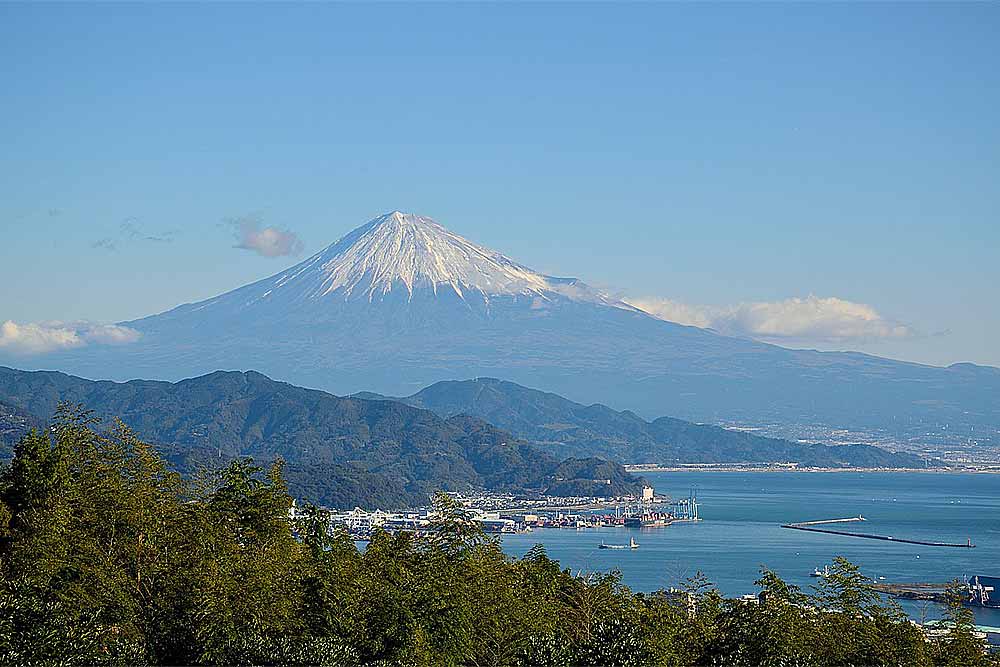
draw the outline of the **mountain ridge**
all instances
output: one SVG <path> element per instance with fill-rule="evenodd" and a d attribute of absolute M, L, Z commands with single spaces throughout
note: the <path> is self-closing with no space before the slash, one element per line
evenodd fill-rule
<path fill-rule="evenodd" d="M 436 382 L 411 396 L 390 398 L 433 411 L 443 417 L 465 414 L 484 419 L 557 456 L 589 456 L 597 454 L 628 464 L 717 463 L 757 463 L 794 462 L 811 467 L 926 467 L 926 463 L 918 456 L 893 452 L 867 445 L 818 445 L 804 444 L 665 417 L 647 421 L 630 411 L 616 411 L 600 403 L 581 405 L 554 393 L 541 391 L 496 378 Z M 365 396 L 376 399 L 369 391 Z"/>
<path fill-rule="evenodd" d="M 142 335 L 135 343 L 117 346 L 90 346 L 22 360 L 36 368 L 56 368 L 87 377 L 121 379 L 142 377 L 177 380 L 221 368 L 260 371 L 271 377 L 340 394 L 369 390 L 389 395 L 408 395 L 437 381 L 470 376 L 495 376 L 557 393 L 580 403 L 599 402 L 618 409 L 630 409 L 648 419 L 665 414 L 700 423 L 780 423 L 801 437 L 814 425 L 861 430 L 885 430 L 904 440 L 930 432 L 965 439 L 971 431 L 987 443 L 1000 438 L 1000 373 L 959 366 L 941 368 L 853 353 L 795 350 L 664 321 L 602 293 L 578 279 L 546 276 L 444 229 L 428 218 L 393 212 L 366 223 L 310 258 L 272 276 L 202 301 L 125 323 Z M 17 364 L 0 353 L 0 363 Z"/>
<path fill-rule="evenodd" d="M 563 479 L 566 471 L 608 471 L 607 462 L 590 458 L 563 461 L 535 449 L 485 421 L 467 415 L 444 419 L 429 411 L 395 402 L 344 398 L 275 381 L 260 373 L 221 371 L 175 383 L 137 379 L 126 383 L 89 381 L 59 372 L 32 372 L 0 367 L 0 406 L 5 406 L 0 425 L 0 454 L 10 455 L 12 445 L 30 427 L 45 428 L 60 401 L 80 404 L 106 419 L 119 417 L 141 437 L 156 445 L 174 466 L 187 473 L 200 466 L 215 467 L 245 455 L 266 462 L 281 456 L 288 464 L 288 478 L 293 491 L 309 493 L 312 500 L 342 507 L 373 504 L 403 506 L 425 504 L 434 490 L 524 490 L 530 488 L 564 494 L 597 495 L 635 493 L 642 482 L 613 463 L 612 484 L 598 487 L 592 477 Z"/>

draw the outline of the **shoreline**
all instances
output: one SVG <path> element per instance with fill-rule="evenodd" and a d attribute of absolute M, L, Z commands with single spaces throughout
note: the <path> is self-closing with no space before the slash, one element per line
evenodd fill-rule
<path fill-rule="evenodd" d="M 974 474 L 1000 474 L 1000 463 L 993 467 L 959 467 L 905 468 L 834 467 L 826 468 L 760 464 L 759 465 L 721 464 L 660 465 L 654 464 L 622 464 L 626 471 L 632 473 L 687 472 L 727 472 L 760 473 L 790 472 L 799 473 L 881 473 Z"/>

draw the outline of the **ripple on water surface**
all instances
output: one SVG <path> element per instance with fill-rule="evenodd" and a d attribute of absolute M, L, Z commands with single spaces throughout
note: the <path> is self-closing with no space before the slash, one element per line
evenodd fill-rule
<path fill-rule="evenodd" d="M 700 569 L 727 595 L 753 593 L 761 564 L 808 591 L 815 580 L 808 575 L 841 554 L 860 566 L 867 576 L 886 582 L 941 582 L 976 574 L 1000 576 L 1000 475 L 961 473 L 678 472 L 644 474 L 660 493 L 685 497 L 691 488 L 696 489 L 704 521 L 697 524 L 676 524 L 662 529 L 545 529 L 526 534 L 504 536 L 504 550 L 519 557 L 535 543 L 543 543 L 550 555 L 575 571 L 620 570 L 626 585 L 645 591 L 674 586 Z M 918 540 L 963 543 L 970 537 L 977 547 L 972 549 L 923 546 L 782 529 L 782 523 L 855 516 L 862 514 L 868 521 L 848 524 L 850 530 Z M 599 550 L 600 541 L 625 543 L 633 535 L 642 546 L 637 551 Z M 978 622 L 1000 626 L 1000 610 L 977 610 Z M 936 616 L 939 610 L 910 603 L 903 606 L 916 618 L 925 613 Z"/>

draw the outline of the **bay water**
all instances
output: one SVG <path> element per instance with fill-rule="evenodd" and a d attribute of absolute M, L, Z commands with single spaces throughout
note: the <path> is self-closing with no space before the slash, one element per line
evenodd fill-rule
<path fill-rule="evenodd" d="M 544 545 L 549 555 L 574 572 L 620 570 L 625 584 L 638 591 L 652 591 L 678 585 L 700 570 L 728 597 L 759 591 L 754 583 L 763 564 L 806 591 L 818 580 L 809 576 L 840 554 L 859 565 L 864 574 L 880 582 L 942 582 L 974 575 L 1000 576 L 1000 475 L 968 473 L 824 472 L 716 472 L 687 471 L 643 474 L 659 493 L 684 498 L 692 489 L 696 492 L 703 522 L 677 523 L 665 528 L 536 529 L 532 533 L 503 536 L 504 551 L 519 557 L 537 542 Z M 828 528 L 926 541 L 963 543 L 970 537 L 976 548 L 933 547 L 782 529 L 780 524 L 863 515 L 867 521 L 832 525 Z M 929 603 L 903 602 L 904 609 L 915 619 L 940 617 L 941 607 Z M 1000 626 L 1000 610 L 976 609 L 978 623 Z M 642 545 L 636 550 L 599 550 L 600 542 L 624 544 L 633 536 Z"/>

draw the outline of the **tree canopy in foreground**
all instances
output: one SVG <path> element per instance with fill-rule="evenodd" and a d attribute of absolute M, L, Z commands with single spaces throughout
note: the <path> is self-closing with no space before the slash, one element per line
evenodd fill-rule
<path fill-rule="evenodd" d="M 436 528 L 425 536 L 378 533 L 363 552 L 344 534 L 330 534 L 318 508 L 293 523 L 280 461 L 264 471 L 246 459 L 187 480 L 170 470 L 158 452 L 118 421 L 104 431 L 86 412 L 62 406 L 47 433 L 31 432 L 17 444 L 12 464 L 0 475 L 0 664 L 483 665 L 854 666 L 989 665 L 973 635 L 971 614 L 957 602 L 950 608 L 951 630 L 931 641 L 894 604 L 883 602 L 853 564 L 839 558 L 813 594 L 806 594 L 764 568 L 759 583 L 764 592 L 760 604 L 725 599 L 702 577 L 695 577 L 679 592 L 635 593 L 615 573 L 574 576 L 537 546 L 519 560 L 504 555 L 497 541 L 483 534 L 461 507 L 439 495 Z"/>

